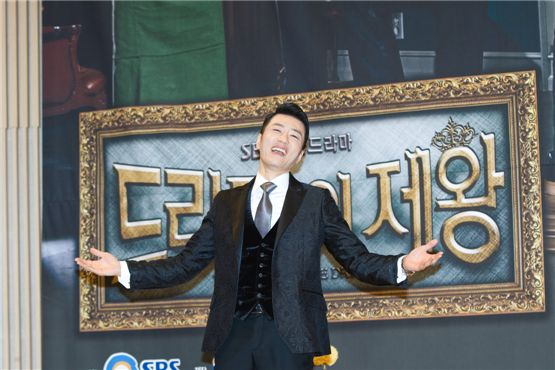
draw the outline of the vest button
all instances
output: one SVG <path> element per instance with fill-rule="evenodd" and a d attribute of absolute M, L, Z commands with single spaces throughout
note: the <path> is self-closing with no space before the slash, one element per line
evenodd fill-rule
<path fill-rule="evenodd" d="M 261 262 L 259 265 L 260 268 L 263 268 L 264 266 L 263 262 L 262 264 Z"/>
<path fill-rule="evenodd" d="M 264 276 L 262 275 L 264 274 L 260 273 L 257 275 L 261 278 Z"/>
<path fill-rule="evenodd" d="M 263 284 L 259 283 L 257 286 L 259 289 L 263 287 Z"/>
<path fill-rule="evenodd" d="M 262 298 L 263 296 L 263 294 L 261 293 L 257 293 L 256 297 L 258 298 Z"/>
<path fill-rule="evenodd" d="M 261 252 L 260 255 L 261 258 L 265 257 L 265 253 L 263 252 Z"/>

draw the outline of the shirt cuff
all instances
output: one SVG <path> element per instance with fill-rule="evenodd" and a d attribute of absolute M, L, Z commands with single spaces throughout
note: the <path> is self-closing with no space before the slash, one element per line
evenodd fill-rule
<path fill-rule="evenodd" d="M 125 288 L 130 289 L 130 272 L 127 263 L 124 261 L 120 261 L 120 267 L 121 271 L 119 277 L 118 275 L 118 280 L 120 284 L 124 286 Z"/>
<path fill-rule="evenodd" d="M 407 256 L 405 255 L 399 258 L 397 262 L 397 282 L 398 284 L 404 282 L 407 278 L 408 277 L 406 272 L 403 268 L 402 265 L 403 259 Z"/>

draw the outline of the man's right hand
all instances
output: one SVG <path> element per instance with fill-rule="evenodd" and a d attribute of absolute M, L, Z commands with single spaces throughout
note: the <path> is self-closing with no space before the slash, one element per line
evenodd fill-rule
<path fill-rule="evenodd" d="M 101 276 L 120 276 L 121 272 L 121 269 L 119 260 L 111 254 L 107 252 L 103 252 L 98 250 L 94 248 L 91 248 L 89 253 L 100 258 L 96 260 L 86 260 L 79 257 L 75 258 L 75 262 L 82 268 L 95 274 Z"/>

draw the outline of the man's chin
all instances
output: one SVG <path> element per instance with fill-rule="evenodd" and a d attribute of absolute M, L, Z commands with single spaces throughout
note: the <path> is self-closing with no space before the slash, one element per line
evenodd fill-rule
<path fill-rule="evenodd" d="M 281 174 L 283 173 L 290 172 L 292 166 L 288 167 L 285 163 L 281 162 L 273 161 L 267 161 L 264 166 L 267 170 L 271 171 L 276 174 L 277 173 Z"/>

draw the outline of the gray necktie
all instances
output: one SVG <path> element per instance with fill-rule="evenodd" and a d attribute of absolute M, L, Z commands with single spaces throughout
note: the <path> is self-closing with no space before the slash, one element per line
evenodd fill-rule
<path fill-rule="evenodd" d="M 269 195 L 277 186 L 271 182 L 266 182 L 260 186 L 263 191 L 263 195 L 258 206 L 256 213 L 254 222 L 261 236 L 264 237 L 269 231 L 271 226 L 272 208 L 272 204 Z"/>

